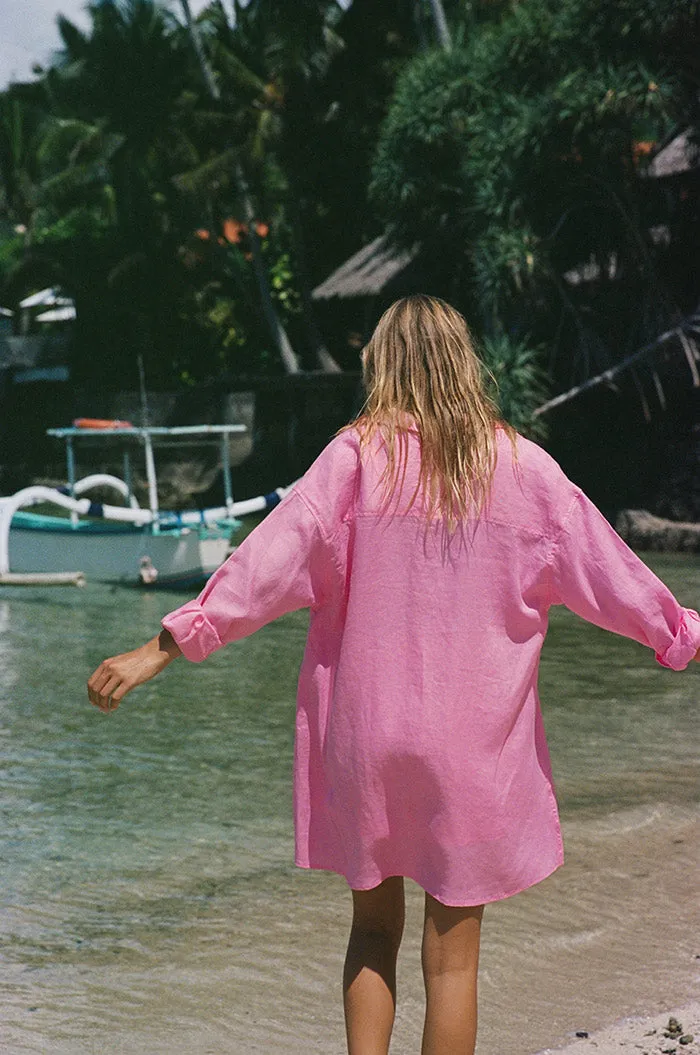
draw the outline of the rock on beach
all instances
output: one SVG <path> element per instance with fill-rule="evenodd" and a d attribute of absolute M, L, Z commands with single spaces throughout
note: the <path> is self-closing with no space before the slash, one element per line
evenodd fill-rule
<path fill-rule="evenodd" d="M 618 533 L 632 548 L 666 552 L 700 552 L 700 523 L 672 521 L 656 516 L 645 510 L 623 509 L 618 515 L 615 526 Z"/>
<path fill-rule="evenodd" d="M 564 1047 L 555 1049 L 547 1048 L 536 1055 L 627 1055 L 684 1055 L 700 1055 L 700 1002 L 695 1002 L 682 1008 L 645 1017 L 627 1017 L 597 1031 L 588 1032 L 582 1022 L 571 1035 L 580 1037 Z M 587 1037 L 580 1036 L 587 1032 Z"/>

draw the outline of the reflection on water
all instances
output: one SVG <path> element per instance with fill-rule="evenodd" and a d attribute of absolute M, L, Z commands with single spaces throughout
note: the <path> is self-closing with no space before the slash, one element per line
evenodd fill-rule
<path fill-rule="evenodd" d="M 186 598 L 89 586 L 85 590 L 3 591 L 0 597 L 0 733 L 5 765 L 0 776 L 2 924 L 0 980 L 4 993 L 0 1048 L 9 1052 L 342 1052 L 344 1048 L 338 985 L 350 901 L 344 879 L 323 873 L 301 873 L 292 867 L 291 788 L 294 693 L 306 628 L 306 614 L 296 613 L 197 665 L 179 661 L 108 716 L 88 706 L 84 678 L 105 655 L 133 647 L 155 633 L 161 616 Z M 632 976 L 640 1000 L 674 1000 L 691 981 L 690 918 L 698 818 L 697 669 L 680 674 L 660 668 L 649 651 L 555 608 L 542 660 L 540 688 L 564 826 L 568 865 L 540 887 L 490 908 L 485 917 L 480 1053 L 526 1053 L 607 1012 L 616 1017 Z M 421 897 L 412 884 L 395 1051 L 417 1050 L 422 1003 L 418 958 Z M 700 567 L 691 557 L 648 556 L 648 560 L 684 604 L 699 606 Z"/>

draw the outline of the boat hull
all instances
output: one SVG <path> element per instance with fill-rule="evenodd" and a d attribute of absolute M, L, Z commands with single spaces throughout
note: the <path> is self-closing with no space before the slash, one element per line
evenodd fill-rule
<path fill-rule="evenodd" d="M 39 516 L 29 513 L 21 513 L 14 516 L 9 537 L 9 560 L 13 573 L 83 572 L 87 580 L 162 588 L 186 588 L 203 583 L 225 559 L 231 548 L 227 534 L 204 534 L 195 529 L 184 528 L 156 533 L 147 527 L 81 522 L 75 526 L 64 518 Z M 158 576 L 151 576 L 154 568 Z"/>

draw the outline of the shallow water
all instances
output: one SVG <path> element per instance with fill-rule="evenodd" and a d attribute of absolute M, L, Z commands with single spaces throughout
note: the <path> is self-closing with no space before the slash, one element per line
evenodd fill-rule
<path fill-rule="evenodd" d="M 291 800 L 294 694 L 307 621 L 304 612 L 287 617 L 195 666 L 181 660 L 107 716 L 88 706 L 84 679 L 104 656 L 133 647 L 156 632 L 160 617 L 187 597 L 90 586 L 81 590 L 5 590 L 0 593 L 0 729 L 4 762 L 0 776 L 2 908 L 0 914 L 0 1049 L 4 1052 L 320 1052 L 344 1052 L 339 982 L 348 922 L 349 893 L 342 877 L 294 869 Z M 595 628 L 557 607 L 543 653 L 539 682 L 564 830 L 568 863 L 544 884 L 486 909 L 480 982 L 480 1055 L 523 1055 L 628 1012 L 652 1011 L 687 1000 L 700 973 L 696 888 L 699 817 L 698 699 L 700 667 L 676 674 L 657 665 L 650 650 Z M 419 965 L 421 892 L 408 883 L 408 925 L 400 962 L 400 1002 L 393 1051 L 418 1051 L 423 1002 Z M 644 557 L 686 606 L 700 604 L 700 563 L 693 557 L 648 555 Z"/>

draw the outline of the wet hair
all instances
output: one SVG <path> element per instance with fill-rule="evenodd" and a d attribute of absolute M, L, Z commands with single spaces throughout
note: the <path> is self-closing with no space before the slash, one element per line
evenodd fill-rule
<path fill-rule="evenodd" d="M 440 298 L 424 295 L 413 295 L 398 300 L 384 312 L 362 354 L 366 402 L 351 427 L 358 428 L 363 446 L 378 436 L 384 441 L 388 459 L 383 481 L 385 497 L 389 502 L 401 493 L 407 462 L 409 429 L 414 428 L 421 437 L 421 465 L 418 483 L 408 508 L 422 495 L 422 505 L 428 519 L 442 518 L 451 530 L 471 513 L 479 516 L 487 500 L 496 463 L 496 428 L 505 429 L 517 459 L 516 430 L 504 421 L 496 404 L 486 391 L 485 379 L 489 372 L 477 354 L 464 316 Z"/>

